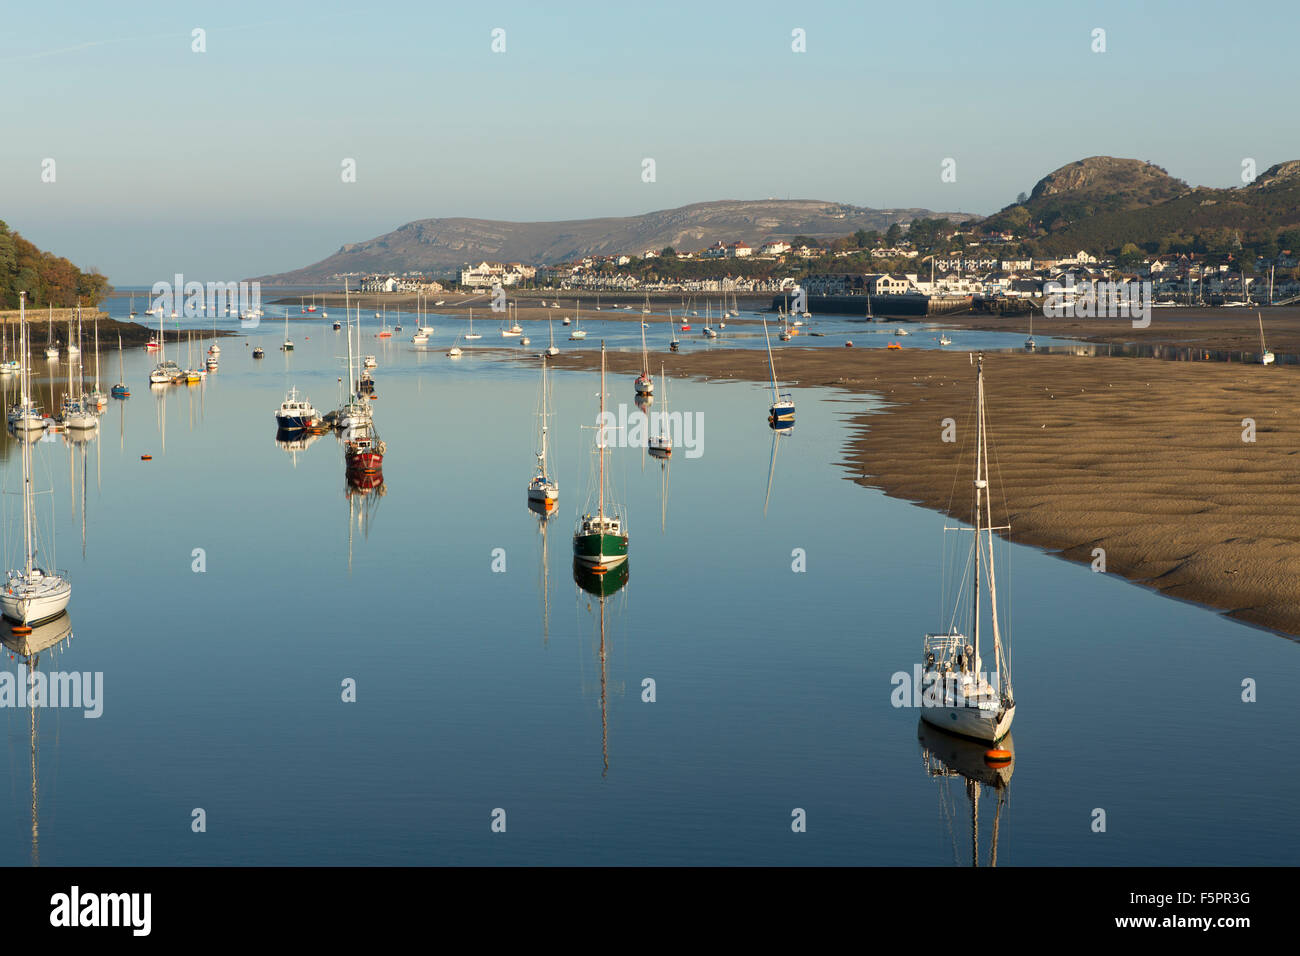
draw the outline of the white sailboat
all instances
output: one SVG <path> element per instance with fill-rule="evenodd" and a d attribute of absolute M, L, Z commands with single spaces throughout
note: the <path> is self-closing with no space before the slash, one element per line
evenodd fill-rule
<path fill-rule="evenodd" d="M 548 313 L 548 321 L 549 337 L 550 343 L 545 352 L 545 356 L 553 357 L 559 354 L 559 350 L 554 343 L 553 322 Z"/>
<path fill-rule="evenodd" d="M 1025 342 L 1024 347 L 1026 351 L 1036 351 L 1037 345 L 1032 333 L 1033 315 L 1033 310 L 1031 309 L 1029 317 L 1029 336 Z"/>
<path fill-rule="evenodd" d="M 37 551 L 32 479 L 32 444 L 25 440 L 20 442 L 22 457 L 23 553 L 23 567 L 8 571 L 6 585 L 0 592 L 0 609 L 5 617 L 18 623 L 14 633 L 30 633 L 31 627 L 64 613 L 70 600 L 71 588 L 65 572 L 48 571 L 36 565 Z M 23 393 L 27 393 L 31 381 L 26 349 L 21 354 Z M 25 291 L 20 296 L 20 322 L 25 326 Z"/>
<path fill-rule="evenodd" d="M 969 556 L 961 563 L 971 574 L 962 574 L 954 607 L 945 633 L 926 633 L 923 644 L 922 720 L 947 732 L 994 744 L 1008 734 L 1016 710 L 999 617 L 993 553 L 994 532 L 1009 530 L 1009 526 L 993 527 L 988 482 L 988 463 L 982 354 L 977 361 L 977 431 L 975 448 L 973 528 L 945 528 L 945 532 L 972 533 Z M 994 655 L 994 671 L 986 674 L 981 653 L 982 598 L 986 591 L 989 599 Z M 970 636 L 959 631 L 955 619 L 969 600 Z"/>
<path fill-rule="evenodd" d="M 1260 362 L 1264 365 L 1269 365 L 1275 363 L 1275 354 L 1266 348 L 1262 324 L 1262 315 L 1257 311 L 1257 317 L 1259 321 L 1259 327 L 1261 343 L 1261 351 Z"/>
<path fill-rule="evenodd" d="M 19 401 L 9 408 L 7 419 L 9 427 L 22 439 L 35 432 L 44 432 L 47 422 L 30 396 L 30 376 L 28 368 L 30 346 L 25 319 L 25 292 L 20 292 L 20 323 L 18 348 L 20 364 Z"/>
<path fill-rule="evenodd" d="M 473 332 L 473 309 L 470 307 L 469 314 L 469 332 L 463 336 L 466 341 L 474 341 L 482 339 L 482 334 Z"/>
<path fill-rule="evenodd" d="M 569 336 L 570 340 L 584 340 L 587 336 L 587 331 L 580 328 L 580 299 L 575 301 L 575 309 L 573 330 Z"/>
<path fill-rule="evenodd" d="M 47 346 L 45 353 L 47 359 L 53 360 L 57 360 L 59 356 L 59 348 L 54 344 L 53 337 L 53 327 L 52 304 L 51 302 L 48 307 L 49 308 L 47 324 Z"/>
<path fill-rule="evenodd" d="M 648 366 L 648 353 L 646 344 L 644 322 L 641 329 L 642 345 L 642 372 L 635 381 L 634 385 L 636 394 L 640 396 L 648 396 L 653 394 L 654 388 L 654 382 Z"/>
<path fill-rule="evenodd" d="M 98 318 L 96 317 L 94 330 L 95 352 L 95 375 L 94 388 L 87 396 L 83 396 L 83 401 L 89 409 L 99 410 L 105 408 L 108 402 L 108 397 L 102 390 L 100 382 L 100 354 L 98 334 Z"/>
<path fill-rule="evenodd" d="M 284 315 L 285 321 L 285 339 L 281 347 L 282 351 L 288 352 L 294 350 L 294 342 L 289 338 L 288 325 L 288 311 L 286 307 Z"/>
<path fill-rule="evenodd" d="M 661 362 L 661 385 L 663 385 L 661 397 L 663 401 L 662 409 L 659 415 L 659 421 L 663 430 L 660 434 L 652 436 L 648 439 L 648 453 L 653 457 L 660 459 L 669 459 L 672 453 L 672 440 L 669 425 L 666 392 L 666 382 L 664 368 Z"/>
<path fill-rule="evenodd" d="M 173 381 L 175 377 L 181 374 L 179 366 L 174 362 L 170 362 L 166 359 L 165 346 L 165 333 L 162 312 L 160 309 L 159 314 L 159 336 L 158 341 L 160 360 L 150 374 L 150 385 L 159 385 L 168 384 Z"/>
<path fill-rule="evenodd" d="M 527 493 L 529 507 L 544 517 L 554 514 L 558 507 L 558 484 L 548 470 L 547 455 L 547 444 L 548 428 L 546 422 L 549 412 L 546 360 L 544 355 L 542 367 L 542 381 L 541 396 L 538 416 L 540 421 L 540 449 L 537 453 L 537 473 L 529 483 Z"/>

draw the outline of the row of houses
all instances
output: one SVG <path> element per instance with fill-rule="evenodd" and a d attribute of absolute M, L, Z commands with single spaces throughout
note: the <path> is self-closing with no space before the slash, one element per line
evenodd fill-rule
<path fill-rule="evenodd" d="M 504 263 L 483 261 L 476 265 L 465 265 L 460 272 L 460 284 L 468 287 L 517 286 L 536 277 L 537 271 L 535 267 L 516 262 L 512 263 Z"/>

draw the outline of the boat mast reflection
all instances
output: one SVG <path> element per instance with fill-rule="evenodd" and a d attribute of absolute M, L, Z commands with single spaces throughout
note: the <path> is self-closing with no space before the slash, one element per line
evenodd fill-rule
<path fill-rule="evenodd" d="M 982 789 L 990 789 L 996 797 L 988 866 L 995 867 L 997 863 L 999 832 L 1002 811 L 1010 796 L 1010 783 L 1014 767 L 1014 744 L 1010 734 L 997 745 L 1009 754 L 1008 758 L 994 761 L 987 756 L 989 750 L 986 744 L 951 735 L 918 721 L 918 734 L 923 764 L 928 775 L 940 781 L 940 807 L 953 843 L 954 862 L 958 862 L 955 826 L 956 815 L 948 783 L 961 777 L 970 807 L 971 851 L 971 867 L 981 866 L 979 851 L 980 800 Z"/>

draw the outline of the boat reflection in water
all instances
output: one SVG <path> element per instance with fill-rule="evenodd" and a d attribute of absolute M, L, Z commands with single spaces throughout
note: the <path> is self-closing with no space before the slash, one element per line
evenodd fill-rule
<path fill-rule="evenodd" d="M 348 502 L 349 511 L 348 532 L 348 568 L 350 573 L 352 566 L 354 530 L 359 528 L 368 540 L 369 528 L 373 521 L 379 500 L 388 493 L 382 472 L 361 472 L 347 471 L 345 478 L 345 496 Z"/>
<path fill-rule="evenodd" d="M 290 456 L 295 468 L 297 463 L 298 455 L 319 439 L 322 435 L 300 429 L 277 429 L 275 440 L 276 446 L 287 452 Z"/>
<path fill-rule="evenodd" d="M 956 826 L 958 818 L 951 785 L 960 777 L 970 809 L 970 866 L 981 867 L 979 848 L 980 801 L 982 790 L 988 789 L 996 800 L 992 816 L 990 849 L 986 866 L 996 866 L 1000 823 L 1003 807 L 1009 800 L 1011 779 L 1014 767 L 1014 745 L 1011 735 L 1004 737 L 997 746 L 1008 754 L 1009 758 L 993 761 L 987 756 L 989 749 L 987 744 L 951 735 L 918 721 L 918 735 L 923 763 L 929 776 L 939 781 L 941 813 L 949 830 L 955 863 L 959 863 Z"/>
<path fill-rule="evenodd" d="M 48 652 L 55 656 L 64 643 L 72 639 L 70 615 L 66 613 L 32 628 L 29 634 L 15 634 L 7 621 L 0 628 L 0 640 L 22 663 L 22 672 L 17 677 L 25 683 L 25 699 L 30 701 L 34 682 L 34 674 L 38 667 L 42 653 Z M 39 773 L 38 728 L 40 707 L 29 705 L 29 768 L 31 780 L 31 849 L 33 867 L 39 865 Z"/>
<path fill-rule="evenodd" d="M 769 506 L 774 480 L 777 456 L 780 442 L 791 437 L 793 433 L 793 423 L 787 424 L 769 424 L 772 434 L 772 440 L 770 456 L 769 473 L 763 511 L 765 518 Z"/>
<path fill-rule="evenodd" d="M 625 560 L 604 572 L 597 572 L 575 559 L 573 563 L 574 580 L 582 591 L 597 597 L 599 630 L 598 656 L 600 668 L 600 681 L 599 685 L 602 735 L 602 777 L 606 775 L 609 767 L 608 748 L 608 715 L 607 706 L 609 686 L 607 675 L 606 602 L 608 597 L 618 592 L 628 581 L 630 561 Z"/>

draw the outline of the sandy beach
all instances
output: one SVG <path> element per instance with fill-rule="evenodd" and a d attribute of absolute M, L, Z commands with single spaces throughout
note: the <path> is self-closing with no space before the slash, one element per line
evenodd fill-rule
<path fill-rule="evenodd" d="M 1213 606 L 1237 620 L 1300 636 L 1300 497 L 1295 492 L 1300 464 L 1300 420 L 1294 412 L 1295 381 L 1289 369 L 1218 363 L 1183 363 L 1146 359 L 993 353 L 985 359 L 988 420 L 994 458 L 1015 539 L 1091 565 L 1095 548 L 1105 549 L 1106 571 L 1156 589 L 1168 596 Z M 841 465 L 853 480 L 967 521 L 969 496 L 951 497 L 957 465 L 970 459 L 960 433 L 971 424 L 975 376 L 968 354 L 932 350 L 814 349 L 783 346 L 777 353 L 778 376 L 798 386 L 829 386 L 873 394 L 888 403 L 882 412 L 855 416 Z M 652 365 L 663 363 L 670 376 L 767 381 L 766 354 L 756 350 L 715 350 L 696 354 L 653 353 Z M 591 368 L 599 364 L 598 352 L 563 353 L 552 362 L 559 368 Z M 637 353 L 609 353 L 609 368 L 620 375 L 640 369 Z M 941 441 L 941 421 L 952 417 L 959 428 L 956 444 Z M 1243 420 L 1254 419 L 1256 441 L 1243 441 Z M 766 406 L 756 397 L 755 415 L 766 416 Z"/>

